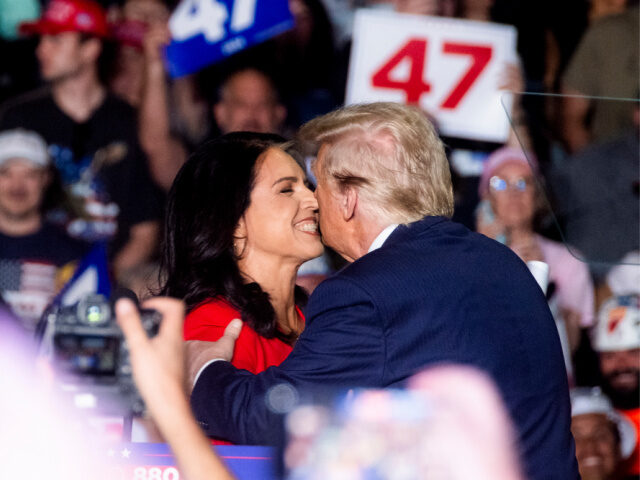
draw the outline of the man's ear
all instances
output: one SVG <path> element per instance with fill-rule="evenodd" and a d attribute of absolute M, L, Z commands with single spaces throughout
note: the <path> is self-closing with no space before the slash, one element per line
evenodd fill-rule
<path fill-rule="evenodd" d="M 82 48 L 87 58 L 91 61 L 97 61 L 99 58 L 102 51 L 102 45 L 101 41 L 96 38 L 89 38 L 83 43 Z"/>
<path fill-rule="evenodd" d="M 358 193 L 356 189 L 352 187 L 346 187 L 341 194 L 340 204 L 344 222 L 352 219 L 355 215 L 358 203 Z"/>

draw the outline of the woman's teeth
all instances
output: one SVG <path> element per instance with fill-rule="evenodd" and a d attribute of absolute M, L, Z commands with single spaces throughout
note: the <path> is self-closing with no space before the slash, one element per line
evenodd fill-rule
<path fill-rule="evenodd" d="M 297 223 L 296 228 L 302 231 L 309 232 L 317 232 L 318 228 L 318 227 L 317 223 L 301 223 L 303 224 L 298 224 Z"/>

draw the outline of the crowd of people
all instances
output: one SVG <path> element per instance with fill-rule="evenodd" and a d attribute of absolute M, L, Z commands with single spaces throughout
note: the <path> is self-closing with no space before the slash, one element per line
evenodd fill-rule
<path fill-rule="evenodd" d="M 294 28 L 190 75 L 171 79 L 163 51 L 172 39 L 168 21 L 178 2 L 167 0 L 28 0 L 10 25 L 0 16 L 0 166 L 0 301 L 23 331 L 33 334 L 47 308 L 93 245 L 105 244 L 112 285 L 132 289 L 141 300 L 160 295 L 181 299 L 186 307 L 182 336 L 188 348 L 186 366 L 194 417 L 213 443 L 282 444 L 281 416 L 260 399 L 283 382 L 300 392 L 328 392 L 335 389 L 400 387 L 420 368 L 445 361 L 474 365 L 490 375 L 514 426 L 524 478 L 575 478 L 574 451 L 582 478 L 612 480 L 640 476 L 640 138 L 639 9 L 637 0 L 577 0 L 552 6 L 524 0 L 289 0 Z M 386 103 L 344 107 L 354 13 L 358 7 L 514 25 L 518 32 L 518 64 L 507 64 L 500 88 L 514 92 L 510 135 L 503 144 L 441 136 L 432 113 Z M 549 267 L 544 297 L 524 266 L 540 260 Z M 148 396 L 171 395 L 178 410 L 190 419 L 187 405 L 172 388 L 184 378 L 175 373 L 170 393 L 149 389 Z M 235 351 L 219 347 L 230 325 L 234 331 Z M 181 323 L 181 313 L 161 302 L 158 307 Z M 149 401 L 152 415 L 167 416 L 167 408 Z M 160 430 L 173 447 L 176 424 Z M 178 445 L 187 464 L 197 455 Z"/>

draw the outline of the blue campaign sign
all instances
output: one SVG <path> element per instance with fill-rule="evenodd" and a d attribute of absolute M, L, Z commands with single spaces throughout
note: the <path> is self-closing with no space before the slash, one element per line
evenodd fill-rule
<path fill-rule="evenodd" d="M 172 39 L 166 50 L 166 55 L 169 72 L 172 77 L 177 77 L 192 73 L 248 47 L 264 41 L 293 27 L 294 21 L 288 5 L 288 0 L 182 0 L 172 15 L 169 22 Z"/>

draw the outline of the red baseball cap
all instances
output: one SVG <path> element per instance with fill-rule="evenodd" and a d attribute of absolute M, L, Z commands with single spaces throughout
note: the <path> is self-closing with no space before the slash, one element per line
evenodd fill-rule
<path fill-rule="evenodd" d="M 41 18 L 34 22 L 21 23 L 20 31 L 26 34 L 53 35 L 64 32 L 80 32 L 106 38 L 108 31 L 106 13 L 101 5 L 91 0 L 51 0 Z"/>

